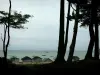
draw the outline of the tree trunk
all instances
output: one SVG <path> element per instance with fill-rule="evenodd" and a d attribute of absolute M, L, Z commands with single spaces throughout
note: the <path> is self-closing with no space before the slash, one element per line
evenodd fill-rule
<path fill-rule="evenodd" d="M 7 62 L 6 51 L 6 44 L 5 46 L 6 42 L 6 35 L 7 29 L 7 25 L 5 23 L 4 28 L 4 36 L 3 43 L 3 47 L 4 59 L 3 64 L 6 64 L 4 65 L 6 68 L 7 64 L 6 66 Z"/>
<path fill-rule="evenodd" d="M 95 37 L 94 38 L 93 21 L 94 21 L 94 17 L 93 16 L 94 15 L 93 12 L 95 10 L 91 9 L 91 22 L 89 26 L 90 42 L 89 42 L 89 46 L 88 46 L 87 54 L 86 55 L 85 58 L 87 60 L 87 59 L 92 59 L 93 46 L 94 47 L 94 40 L 95 40 Z M 93 6 L 93 5 L 92 5 Z M 93 7 L 92 8 L 93 8 Z"/>
<path fill-rule="evenodd" d="M 8 22 L 8 28 L 7 26 L 8 30 L 8 37 L 6 46 L 5 51 L 6 49 L 5 53 L 5 57 L 7 60 L 7 53 L 10 40 L 10 21 L 11 9 L 11 0 L 9 0 L 10 6 L 9 5 L 9 9 Z"/>
<path fill-rule="evenodd" d="M 64 0 L 61 0 L 60 4 L 61 2 L 60 7 L 60 24 L 59 37 L 59 41 L 58 50 L 57 57 L 55 61 L 55 62 L 60 63 L 61 63 L 65 62 L 64 58 L 65 54 L 64 47 Z"/>
<path fill-rule="evenodd" d="M 97 16 L 97 9 L 98 7 L 96 1 L 93 0 L 93 10 L 94 10 L 93 12 L 94 16 L 93 14 L 94 18 L 93 16 L 95 27 L 95 48 L 94 53 L 95 51 L 94 56 L 94 57 L 97 61 L 99 58 L 99 36 L 98 31 L 99 33 L 98 29 L 98 25 Z"/>
<path fill-rule="evenodd" d="M 4 25 L 4 34 L 3 38 L 4 36 L 3 43 L 3 50 L 4 56 L 6 59 L 5 55 L 6 57 L 5 52 L 5 46 L 6 34 L 7 27 L 8 26 Z"/>
<path fill-rule="evenodd" d="M 69 1 L 68 8 L 67 19 L 66 30 L 65 41 L 64 50 L 66 54 L 66 50 L 68 41 L 68 37 L 69 25 L 69 19 L 70 11 L 70 7 L 71 3 Z"/>
<path fill-rule="evenodd" d="M 89 28 L 90 40 L 87 52 L 85 57 L 86 61 L 88 59 L 92 59 L 92 55 L 94 44 L 94 38 L 95 40 L 94 35 L 93 25 L 90 26 L 89 24 Z"/>
<path fill-rule="evenodd" d="M 97 61 L 99 58 L 99 38 L 98 31 L 99 33 L 98 24 L 96 24 L 95 27 L 95 50 L 94 57 Z"/>
<path fill-rule="evenodd" d="M 74 52 L 75 48 L 76 40 L 78 28 L 78 22 L 79 10 L 79 5 L 77 3 L 76 10 L 75 22 L 74 29 L 73 36 L 71 45 L 70 46 L 69 54 L 67 62 L 72 62 Z"/>

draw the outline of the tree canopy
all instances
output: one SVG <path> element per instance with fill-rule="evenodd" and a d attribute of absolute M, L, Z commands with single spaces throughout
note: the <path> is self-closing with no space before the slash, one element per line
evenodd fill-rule
<path fill-rule="evenodd" d="M 33 17 L 31 15 L 27 14 L 21 15 L 23 14 L 16 12 L 18 11 L 16 11 L 12 12 L 12 14 L 10 16 L 10 27 L 19 29 L 22 28 L 26 28 L 21 24 L 24 24 L 30 21 L 27 20 L 29 19 L 27 18 Z M 8 15 L 9 13 L 4 11 L 0 11 L 0 15 L 1 13 L 0 18 L 0 24 L 5 24 L 7 27 L 8 21 Z"/>

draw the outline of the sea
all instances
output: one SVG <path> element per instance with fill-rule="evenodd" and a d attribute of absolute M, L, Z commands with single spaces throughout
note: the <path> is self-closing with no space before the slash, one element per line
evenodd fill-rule
<path fill-rule="evenodd" d="M 8 50 L 8 54 L 7 57 L 8 59 L 12 57 L 13 56 L 15 56 L 19 58 L 20 59 L 24 57 L 24 56 L 28 56 L 32 58 L 32 57 L 37 56 L 41 57 L 42 58 L 50 58 L 51 60 L 55 60 L 55 59 L 57 55 L 57 51 L 40 51 L 26 50 Z M 75 51 L 74 54 L 74 56 L 78 56 L 80 59 L 84 59 L 85 55 L 86 55 L 86 51 Z M 70 51 L 67 51 L 65 56 L 65 60 L 67 60 L 67 59 L 69 52 Z M 3 57 L 3 52 L 4 51 L 0 50 L 0 57 Z"/>

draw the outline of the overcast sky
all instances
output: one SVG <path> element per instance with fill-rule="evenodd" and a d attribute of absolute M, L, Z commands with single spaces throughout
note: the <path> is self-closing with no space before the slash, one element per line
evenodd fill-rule
<path fill-rule="evenodd" d="M 60 0 L 12 0 L 12 8 L 13 12 L 15 10 L 19 12 L 21 11 L 23 15 L 24 14 L 29 14 L 35 16 L 32 18 L 30 18 L 28 23 L 24 25 L 26 26 L 24 27 L 28 27 L 28 29 L 24 29 L 20 30 L 16 29 L 11 29 L 11 39 L 10 43 L 9 50 L 57 50 L 58 46 L 59 29 L 59 24 L 60 8 Z M 88 28 L 81 28 L 79 27 L 77 39 L 76 46 L 76 50 L 87 50 L 89 39 L 89 37 Z M 8 11 L 8 9 L 9 5 L 8 0 L 0 0 L 0 10 Z M 70 22 L 69 34 L 68 47 L 69 50 L 69 46 L 71 42 L 73 32 L 73 28 L 74 22 Z M 67 2 L 66 0 L 65 5 L 66 9 L 65 16 L 66 18 L 67 10 Z M 0 50 L 2 50 L 2 42 L 0 38 Z M 4 32 L 3 31 L 3 29 L 1 25 L 0 27 L 0 33 Z M 1 38 L 1 34 L 0 36 Z M 66 22 L 66 19 L 65 20 Z"/>

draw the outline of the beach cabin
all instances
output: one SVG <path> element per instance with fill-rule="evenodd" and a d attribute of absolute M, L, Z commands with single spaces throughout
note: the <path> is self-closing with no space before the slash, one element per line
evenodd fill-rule
<path fill-rule="evenodd" d="M 42 58 L 38 56 L 34 56 L 32 59 L 32 62 L 42 62 Z"/>
<path fill-rule="evenodd" d="M 73 61 L 79 61 L 81 59 L 77 56 L 73 56 L 72 62 Z"/>
<path fill-rule="evenodd" d="M 11 62 L 12 60 L 12 63 L 19 63 L 19 58 L 15 57 L 17 56 L 12 56 L 10 59 Z"/>
<path fill-rule="evenodd" d="M 21 59 L 23 63 L 28 64 L 29 64 L 33 61 L 32 60 L 30 57 L 26 56 Z"/>
<path fill-rule="evenodd" d="M 44 57 L 43 62 L 50 62 L 48 63 L 54 62 L 49 58 L 45 58 Z"/>

